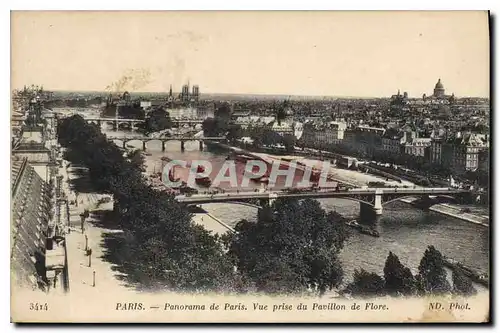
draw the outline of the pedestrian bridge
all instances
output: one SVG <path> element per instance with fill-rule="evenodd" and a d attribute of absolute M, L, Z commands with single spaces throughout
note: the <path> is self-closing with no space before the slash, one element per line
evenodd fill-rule
<path fill-rule="evenodd" d="M 430 197 L 437 197 L 445 199 L 448 201 L 455 201 L 457 196 L 468 193 L 469 191 L 460 189 L 448 188 L 421 188 L 357 188 L 345 190 L 327 189 L 323 190 L 281 191 L 238 192 L 210 194 L 179 195 L 174 198 L 179 202 L 189 205 L 211 203 L 226 203 L 242 201 L 247 202 L 260 202 L 260 206 L 265 206 L 271 201 L 281 198 L 291 198 L 302 199 L 309 198 L 313 199 L 330 198 L 335 198 L 352 200 L 360 202 L 364 206 L 368 206 L 376 216 L 382 214 L 382 206 L 407 197 L 421 197 L 430 200 Z"/>

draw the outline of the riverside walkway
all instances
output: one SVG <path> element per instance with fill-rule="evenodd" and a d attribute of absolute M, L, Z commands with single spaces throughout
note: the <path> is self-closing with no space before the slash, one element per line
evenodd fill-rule
<path fill-rule="evenodd" d="M 113 265 L 104 259 L 103 256 L 107 249 L 103 247 L 103 241 L 106 233 L 117 232 L 97 226 L 92 223 L 92 212 L 96 207 L 98 200 L 103 196 L 93 193 L 80 193 L 77 199 L 79 203 L 70 206 L 68 217 L 65 212 L 63 218 L 67 218 L 69 231 L 66 235 L 67 269 L 70 294 L 88 297 L 92 295 L 98 299 L 101 297 L 103 292 L 122 294 L 134 290 L 118 279 L 119 273 L 113 270 Z M 68 168 L 64 167 L 62 173 L 63 177 L 62 188 L 68 195 L 68 201 L 76 201 L 75 193 L 69 188 L 69 181 L 75 177 L 71 172 L 72 168 Z M 90 216 L 84 223 L 84 229 L 82 232 L 80 214 L 84 212 L 85 208 L 89 210 Z M 113 205 L 112 201 L 99 206 L 99 210 L 112 210 Z M 86 252 L 86 248 L 93 250 L 90 259 Z M 66 166 L 69 163 L 64 160 Z"/>

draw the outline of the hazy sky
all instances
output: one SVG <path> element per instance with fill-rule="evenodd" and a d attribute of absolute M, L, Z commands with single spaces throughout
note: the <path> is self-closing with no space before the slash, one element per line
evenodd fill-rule
<path fill-rule="evenodd" d="M 489 96 L 489 50 L 488 17 L 486 12 L 13 12 L 11 21 L 12 47 L 12 84 L 14 88 L 29 84 L 42 84 L 46 89 L 63 90 L 102 90 L 106 88 L 118 91 L 168 91 L 170 83 L 177 92 L 183 83 L 198 84 L 202 93 L 260 93 L 306 95 L 361 96 L 389 96 L 399 90 L 408 92 L 410 96 L 420 96 L 424 93 L 431 94 L 437 79 L 441 78 L 447 93 L 463 96 Z"/>

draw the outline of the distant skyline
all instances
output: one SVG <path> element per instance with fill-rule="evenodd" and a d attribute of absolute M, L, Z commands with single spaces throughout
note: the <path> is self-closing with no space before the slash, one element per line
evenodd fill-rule
<path fill-rule="evenodd" d="M 201 93 L 218 94 L 245 94 L 366 97 L 387 97 L 399 91 L 408 93 L 410 97 L 421 97 L 424 93 L 430 96 L 439 77 L 448 93 L 458 96 L 489 97 L 489 37 L 487 12 L 315 12 L 302 12 L 11 12 L 12 88 L 33 84 L 43 85 L 47 90 L 158 92 L 168 92 L 171 83 L 176 92 L 187 82 L 199 85 Z"/>

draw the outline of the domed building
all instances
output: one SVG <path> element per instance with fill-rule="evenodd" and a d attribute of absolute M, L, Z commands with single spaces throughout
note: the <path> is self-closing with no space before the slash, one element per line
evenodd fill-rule
<path fill-rule="evenodd" d="M 445 89 L 442 83 L 441 84 L 441 79 L 438 79 L 438 81 L 435 86 L 434 91 L 434 92 L 433 96 L 437 98 L 443 98 L 445 95 Z"/>
<path fill-rule="evenodd" d="M 437 82 L 435 85 L 432 96 L 426 96 L 424 93 L 423 98 L 424 101 L 428 101 L 432 103 L 445 104 L 450 104 L 454 103 L 455 99 L 455 98 L 454 94 L 450 95 L 446 95 L 444 86 L 440 79 L 439 78 Z"/>

